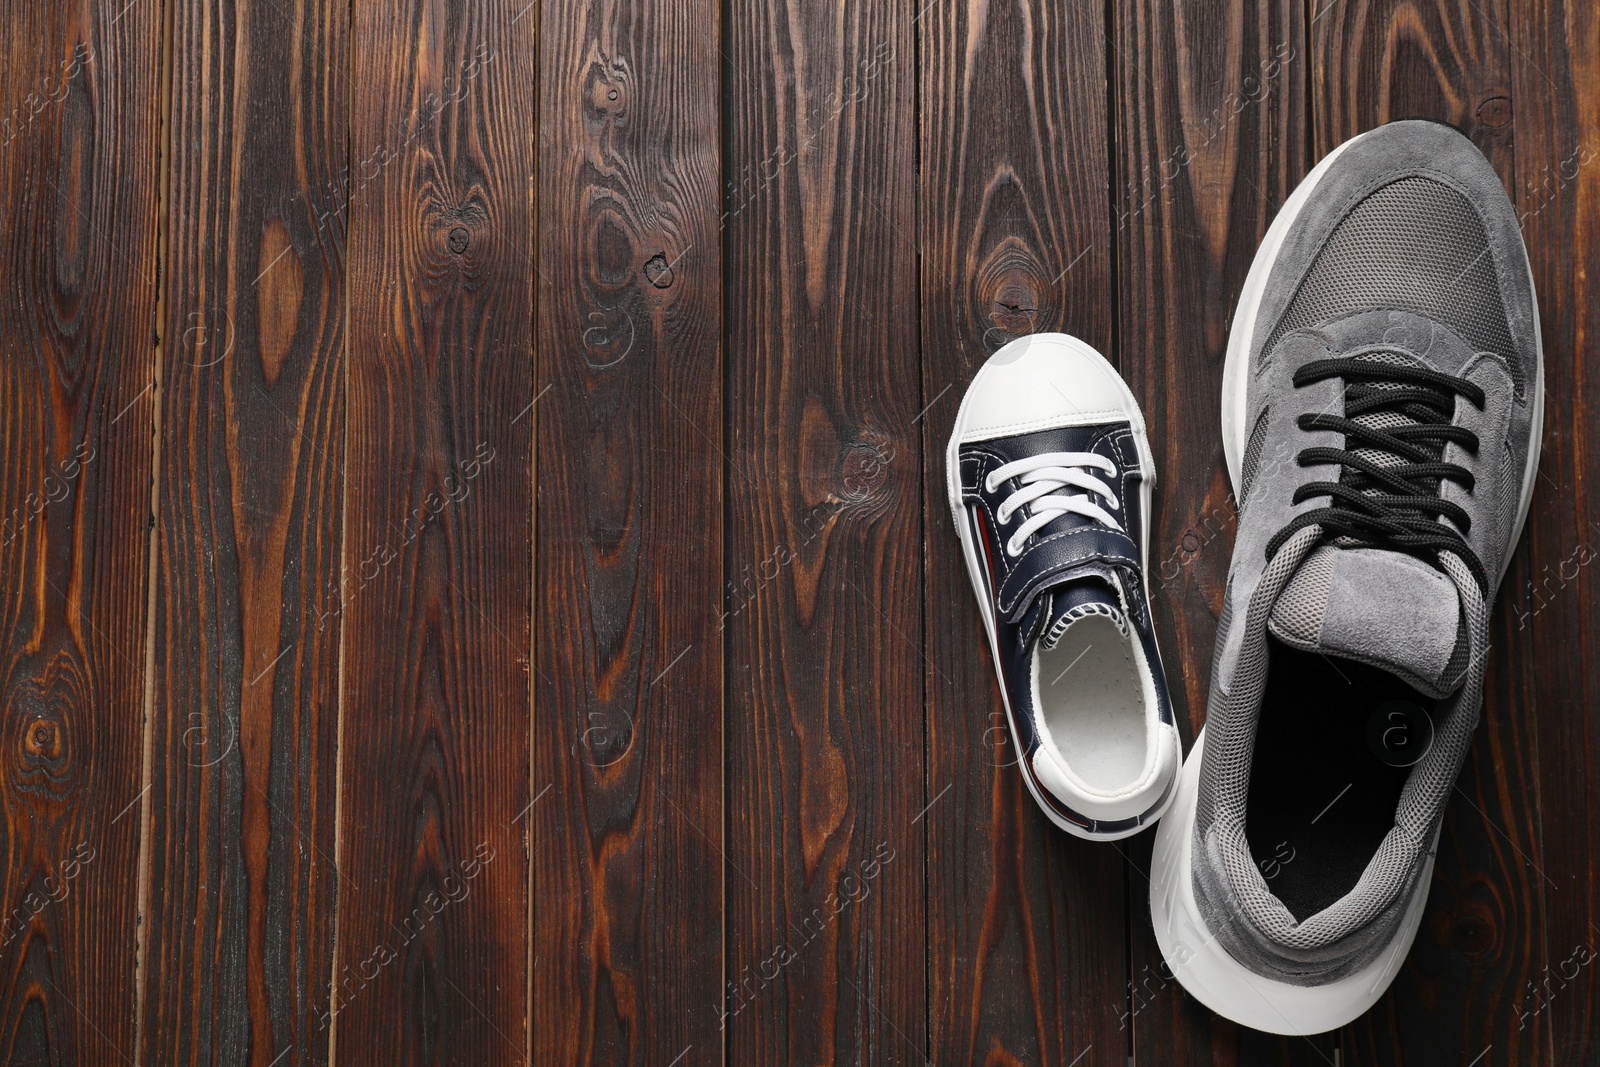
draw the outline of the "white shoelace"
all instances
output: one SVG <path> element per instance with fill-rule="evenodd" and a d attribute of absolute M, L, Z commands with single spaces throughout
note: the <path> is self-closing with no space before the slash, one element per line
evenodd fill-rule
<path fill-rule="evenodd" d="M 1118 507 L 1116 496 L 1108 484 L 1088 471 L 1096 469 L 1115 476 L 1118 468 L 1109 460 L 1096 454 L 1083 452 L 1042 453 L 1005 464 L 988 475 L 985 490 L 992 494 L 1003 481 L 1021 477 L 1022 486 L 1003 501 L 994 518 L 1003 523 L 1018 509 L 1031 505 L 1029 516 L 1006 543 L 1006 552 L 1012 556 L 1018 555 L 1024 542 L 1037 530 L 1062 515 L 1071 513 L 1094 519 L 1119 531 L 1124 527 L 1096 501 L 1094 494 L 1104 498 L 1112 508 Z M 1058 492 L 1069 487 L 1087 491 L 1065 495 Z"/>

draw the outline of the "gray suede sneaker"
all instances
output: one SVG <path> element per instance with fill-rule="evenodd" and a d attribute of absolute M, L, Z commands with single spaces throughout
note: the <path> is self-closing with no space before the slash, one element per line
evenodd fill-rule
<path fill-rule="evenodd" d="M 1273 224 L 1248 276 L 1233 325 L 1225 370 L 1222 419 L 1226 458 L 1241 516 L 1218 632 L 1207 723 L 1185 764 L 1176 801 L 1159 829 L 1153 860 L 1152 918 L 1162 952 L 1184 988 L 1218 1013 L 1258 1030 L 1298 1035 L 1335 1029 L 1360 1015 L 1384 993 L 1415 936 L 1427 894 L 1442 817 L 1480 713 L 1492 599 L 1526 518 L 1537 466 L 1543 413 L 1542 355 L 1532 277 L 1515 214 L 1495 172 L 1470 141 L 1445 125 L 1406 120 L 1361 135 L 1332 152 L 1295 191 Z"/>

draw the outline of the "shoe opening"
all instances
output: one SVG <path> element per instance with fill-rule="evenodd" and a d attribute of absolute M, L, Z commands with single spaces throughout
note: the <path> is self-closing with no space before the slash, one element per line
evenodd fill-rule
<path fill-rule="evenodd" d="M 1413 767 L 1432 741 L 1431 700 L 1388 672 L 1361 662 L 1298 649 L 1268 636 L 1269 673 L 1257 729 L 1246 812 L 1246 834 L 1250 851 L 1270 890 L 1299 922 L 1316 914 L 1351 892 L 1395 821 L 1401 793 Z"/>

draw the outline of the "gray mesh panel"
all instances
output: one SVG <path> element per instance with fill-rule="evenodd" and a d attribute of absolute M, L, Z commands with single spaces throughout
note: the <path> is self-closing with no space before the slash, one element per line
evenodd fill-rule
<path fill-rule="evenodd" d="M 1318 641 L 1331 590 L 1335 563 L 1340 549 L 1324 545 L 1312 551 L 1289 582 L 1269 615 L 1274 627 L 1282 638 L 1310 646 Z"/>
<path fill-rule="evenodd" d="M 1497 511 L 1498 529 L 1508 536 L 1515 521 L 1515 513 L 1520 500 L 1520 480 L 1515 469 L 1515 459 L 1508 441 L 1501 457 L 1498 473 Z M 1515 548 L 1511 545 L 1507 545 L 1504 551 L 1508 553 Z"/>
<path fill-rule="evenodd" d="M 1477 351 L 1494 351 L 1506 359 L 1520 394 L 1525 374 L 1510 336 L 1494 264 L 1483 225 L 1466 198 L 1451 187 L 1426 178 L 1408 177 L 1379 188 L 1362 201 L 1335 227 L 1267 341 L 1264 351 L 1270 351 L 1284 334 L 1360 310 L 1394 307 L 1417 311 L 1450 327 Z"/>
<path fill-rule="evenodd" d="M 1441 685 L 1454 687 L 1459 684 L 1468 666 L 1471 653 L 1471 637 L 1465 626 L 1457 626 L 1457 640 L 1450 659 L 1441 675 Z"/>
<path fill-rule="evenodd" d="M 1236 504 L 1240 504 L 1248 494 L 1250 485 L 1254 477 L 1264 442 L 1269 412 L 1269 408 L 1263 408 L 1250 434 L 1241 464 L 1241 478 L 1238 497 Z"/>

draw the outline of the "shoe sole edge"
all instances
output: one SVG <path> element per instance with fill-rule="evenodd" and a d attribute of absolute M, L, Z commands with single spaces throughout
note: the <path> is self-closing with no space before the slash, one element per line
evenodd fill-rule
<path fill-rule="evenodd" d="M 1278 1035 L 1304 1036 L 1338 1029 L 1363 1015 L 1383 996 L 1409 953 L 1424 914 L 1437 846 L 1437 834 L 1429 849 L 1420 885 L 1401 920 L 1397 934 L 1377 959 L 1360 971 L 1331 983 L 1304 987 L 1258 975 L 1233 958 L 1218 942 L 1201 917 L 1193 895 L 1190 862 L 1204 735 L 1203 728 L 1181 772 L 1173 808 L 1158 827 L 1152 856 L 1150 910 L 1158 946 L 1169 968 L 1186 991 L 1214 1012 L 1240 1024 Z"/>

